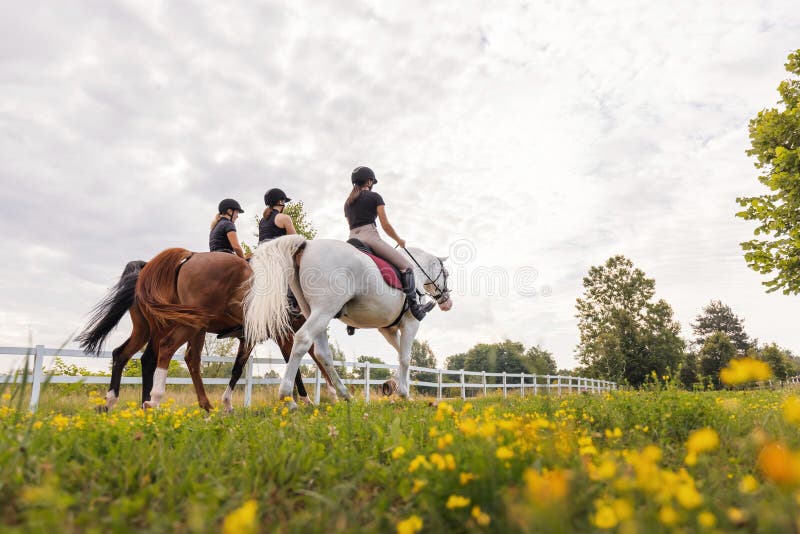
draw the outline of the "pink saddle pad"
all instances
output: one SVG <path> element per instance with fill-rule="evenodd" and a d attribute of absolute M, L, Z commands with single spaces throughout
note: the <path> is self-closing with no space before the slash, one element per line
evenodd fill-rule
<path fill-rule="evenodd" d="M 402 289 L 402 285 L 397 270 L 387 261 L 375 255 L 363 252 L 374 261 L 380 272 L 385 282 L 391 287 L 398 289 Z"/>

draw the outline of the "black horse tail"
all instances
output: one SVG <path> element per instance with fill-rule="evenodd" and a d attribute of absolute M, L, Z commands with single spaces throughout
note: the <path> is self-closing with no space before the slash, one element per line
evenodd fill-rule
<path fill-rule="evenodd" d="M 141 270 L 147 263 L 141 260 L 128 262 L 118 282 L 92 310 L 88 324 L 82 333 L 75 339 L 86 354 L 99 355 L 107 337 L 116 326 L 128 310 L 134 305 L 136 284 Z"/>

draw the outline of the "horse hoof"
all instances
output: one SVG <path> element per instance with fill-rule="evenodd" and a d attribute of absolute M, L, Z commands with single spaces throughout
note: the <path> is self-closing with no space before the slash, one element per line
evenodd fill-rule
<path fill-rule="evenodd" d="M 298 396 L 298 400 L 300 404 L 304 404 L 306 405 L 313 406 L 314 404 L 312 400 L 307 396 Z"/>
<path fill-rule="evenodd" d="M 110 409 L 108 406 L 104 405 L 100 405 L 95 408 L 96 413 L 102 414 L 103 413 L 108 413 Z"/>
<path fill-rule="evenodd" d="M 382 384 L 381 389 L 382 387 L 382 392 L 384 396 L 389 396 L 397 390 L 397 383 L 393 380 L 388 380 Z"/>
<path fill-rule="evenodd" d="M 142 404 L 142 408 L 145 410 L 150 409 L 154 409 L 158 407 L 158 404 L 154 403 L 151 401 L 146 401 Z"/>

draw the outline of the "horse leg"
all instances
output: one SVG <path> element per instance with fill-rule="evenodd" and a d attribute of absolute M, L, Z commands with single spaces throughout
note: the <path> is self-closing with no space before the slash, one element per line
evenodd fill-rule
<path fill-rule="evenodd" d="M 293 385 L 293 379 L 298 370 L 303 355 L 308 352 L 314 342 L 322 339 L 324 348 L 317 344 L 316 349 L 323 359 L 323 363 L 332 377 L 338 393 L 346 399 L 350 399 L 350 395 L 333 368 L 332 359 L 327 348 L 326 327 L 336 312 L 328 313 L 321 313 L 313 310 L 307 321 L 295 334 L 293 346 L 289 361 L 279 389 L 279 398 L 283 399 L 291 396 Z M 296 406 L 292 400 L 292 405 Z"/>
<path fill-rule="evenodd" d="M 158 407 L 165 392 L 166 381 L 169 363 L 173 355 L 178 348 L 192 337 L 197 330 L 183 325 L 170 329 L 158 342 L 157 353 L 157 367 L 154 373 L 153 386 L 151 392 L 151 399 L 143 404 L 143 408 L 154 408 Z"/>
<path fill-rule="evenodd" d="M 401 348 L 399 336 L 399 329 L 396 327 L 390 327 L 388 328 L 380 328 L 379 331 L 393 348 L 397 351 L 398 355 L 401 353 Z M 388 396 L 395 392 L 398 388 L 398 383 L 396 379 L 390 376 L 382 385 L 382 393 L 386 396 Z"/>
<path fill-rule="evenodd" d="M 200 371 L 201 352 L 205 335 L 205 329 L 199 331 L 189 340 L 187 349 L 184 358 L 192 380 L 200 407 L 210 413 L 212 406 L 205 391 Z"/>
<path fill-rule="evenodd" d="M 230 413 L 233 409 L 231 401 L 232 396 L 232 392 L 241 376 L 245 365 L 249 357 L 253 347 L 248 346 L 243 338 L 239 338 L 239 346 L 236 359 L 231 374 L 229 384 L 224 393 L 222 398 L 222 402 L 226 411 Z"/>
<path fill-rule="evenodd" d="M 323 366 L 323 372 L 327 372 L 333 379 L 333 383 L 338 393 L 346 400 L 350 400 L 351 396 L 350 392 L 341 380 L 336 371 L 333 362 L 332 354 L 329 347 L 326 331 L 322 331 L 316 338 L 314 344 L 317 355 Z"/>
<path fill-rule="evenodd" d="M 322 364 L 320 359 L 317 355 L 315 351 L 315 347 L 313 345 L 309 350 L 309 354 L 313 359 L 324 378 L 326 382 L 327 388 L 330 395 L 334 402 L 338 400 L 338 396 L 330 375 L 327 370 Z"/>
<path fill-rule="evenodd" d="M 142 374 L 142 404 L 150 399 L 150 394 L 153 384 L 153 378 L 157 363 L 156 356 L 156 352 L 158 341 L 153 339 L 151 339 L 146 346 L 140 361 Z"/>
<path fill-rule="evenodd" d="M 400 349 L 398 353 L 399 360 L 398 381 L 398 394 L 402 397 L 410 400 L 409 381 L 410 370 L 409 369 L 412 345 L 417 333 L 420 324 L 419 321 L 407 319 L 401 323 L 400 332 Z"/>
<path fill-rule="evenodd" d="M 140 314 L 136 313 L 132 310 L 131 317 L 133 324 L 131 335 L 126 341 L 112 352 L 112 367 L 110 385 L 106 398 L 105 411 L 111 410 L 116 404 L 118 400 L 122 374 L 123 370 L 134 353 L 136 353 L 147 341 L 148 330 L 146 324 Z"/>
<path fill-rule="evenodd" d="M 291 354 L 293 340 L 286 336 L 285 336 L 275 340 L 278 345 L 284 359 L 288 364 Z M 298 400 L 305 403 L 310 404 L 311 402 L 309 398 L 303 382 L 301 373 L 298 368 L 295 378 L 295 384 L 298 394 Z"/>

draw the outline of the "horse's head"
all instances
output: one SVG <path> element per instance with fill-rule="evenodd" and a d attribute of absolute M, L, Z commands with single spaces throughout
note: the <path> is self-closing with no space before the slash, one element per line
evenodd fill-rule
<path fill-rule="evenodd" d="M 416 248 L 406 249 L 406 253 L 410 258 L 415 268 L 415 276 L 417 284 L 422 287 L 425 293 L 436 301 L 439 307 L 443 311 L 449 311 L 453 305 L 450 296 L 451 291 L 448 285 L 449 273 L 444 264 L 447 257 L 438 257 L 421 249 Z"/>

